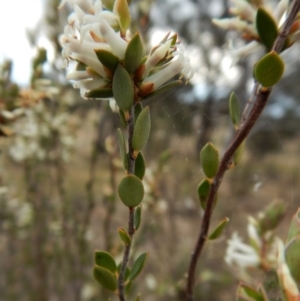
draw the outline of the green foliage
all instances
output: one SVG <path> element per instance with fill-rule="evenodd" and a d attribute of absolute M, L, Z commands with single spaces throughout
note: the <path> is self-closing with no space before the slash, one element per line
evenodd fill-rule
<path fill-rule="evenodd" d="M 286 206 L 284 202 L 280 201 L 274 201 L 263 211 L 258 220 L 258 227 L 261 233 L 266 233 L 267 231 L 275 229 L 280 222 L 284 216 L 286 210 Z"/>
<path fill-rule="evenodd" d="M 245 297 L 247 298 L 241 300 L 258 301 L 267 301 L 264 296 L 261 292 L 259 292 L 253 288 L 245 284 L 241 284 L 239 288 L 239 297 Z"/>
<path fill-rule="evenodd" d="M 298 209 L 298 210 L 294 216 L 293 217 L 290 225 L 288 234 L 287 243 L 289 243 L 289 242 L 297 237 L 300 237 L 300 209 Z"/>
<path fill-rule="evenodd" d="M 260 37 L 261 41 L 266 47 L 269 52 L 271 50 L 276 39 L 278 34 L 277 24 L 276 22 L 266 9 L 262 7 L 259 7 L 257 11 L 256 20 L 256 27 Z"/>
<path fill-rule="evenodd" d="M 203 209 L 204 211 L 206 207 L 206 203 L 207 199 L 210 189 L 210 183 L 208 179 L 203 179 L 198 186 L 198 195 L 200 202 L 201 205 Z"/>
<path fill-rule="evenodd" d="M 200 153 L 200 159 L 202 168 L 205 174 L 208 178 L 213 178 L 217 172 L 219 163 L 219 155 L 218 151 L 213 144 L 209 142 L 202 149 Z"/>
<path fill-rule="evenodd" d="M 141 38 L 139 33 L 136 33 L 131 39 L 128 44 L 125 54 L 124 66 L 130 74 L 133 74 L 140 65 L 143 58 L 145 54 L 144 50 L 144 46 Z"/>
<path fill-rule="evenodd" d="M 111 291 L 115 291 L 117 288 L 117 282 L 116 275 L 114 274 L 110 271 L 109 270 L 99 266 L 95 266 L 93 269 L 93 275 L 96 281 L 102 285 L 105 288 Z"/>
<path fill-rule="evenodd" d="M 131 281 L 131 282 L 139 275 L 143 268 L 148 255 L 147 253 L 143 253 L 136 259 L 131 270 L 131 272 L 129 276 L 129 281 Z"/>
<path fill-rule="evenodd" d="M 118 230 L 119 235 L 121 239 L 126 246 L 131 245 L 131 238 L 128 232 L 123 228 L 119 227 Z"/>
<path fill-rule="evenodd" d="M 146 167 L 145 162 L 144 156 L 143 156 L 142 152 L 139 152 L 135 161 L 135 169 L 134 174 L 141 180 L 142 180 L 145 174 Z"/>
<path fill-rule="evenodd" d="M 134 122 L 135 124 L 137 120 L 139 115 L 142 111 L 143 110 L 143 106 L 141 102 L 137 102 L 139 103 L 135 104 L 134 109 Z"/>
<path fill-rule="evenodd" d="M 292 276 L 295 281 L 299 284 L 300 284 L 300 237 L 297 237 L 289 242 L 285 249 L 285 253 L 286 261 L 290 270 Z"/>
<path fill-rule="evenodd" d="M 132 144 L 133 148 L 135 151 L 139 151 L 143 148 L 147 141 L 149 136 L 151 125 L 150 112 L 149 107 L 145 107 L 142 111 L 137 118 L 134 130 Z"/>
<path fill-rule="evenodd" d="M 128 166 L 127 159 L 128 158 L 127 156 L 126 145 L 124 137 L 122 132 L 121 129 L 118 129 L 117 131 L 118 139 L 120 154 L 121 159 L 125 170 L 127 169 L 127 164 Z"/>
<path fill-rule="evenodd" d="M 96 265 L 106 269 L 113 273 L 114 273 L 117 271 L 117 267 L 115 262 L 113 258 L 108 252 L 102 251 L 95 251 L 94 256 L 94 260 Z"/>
<path fill-rule="evenodd" d="M 101 88 L 97 89 L 91 90 L 85 94 L 85 97 L 90 98 L 96 98 L 94 99 L 101 98 L 109 98 L 113 97 L 113 90 L 110 88 Z"/>
<path fill-rule="evenodd" d="M 233 156 L 233 161 L 234 165 L 237 165 L 241 160 L 242 156 L 244 152 L 245 146 L 245 139 L 241 144 L 236 151 Z"/>
<path fill-rule="evenodd" d="M 119 195 L 122 202 L 128 207 L 134 207 L 138 206 L 141 202 L 144 196 L 144 188 L 142 183 L 140 179 L 134 175 L 128 175 L 124 177 L 119 185 L 118 190 Z"/>
<path fill-rule="evenodd" d="M 229 221 L 229 217 L 228 219 L 227 217 L 223 219 L 215 229 L 209 236 L 208 238 L 209 240 L 213 240 L 219 238 L 222 234 L 224 230 L 226 225 Z"/>
<path fill-rule="evenodd" d="M 284 68 L 285 66 L 283 61 L 279 55 L 275 52 L 271 52 L 267 54 L 256 63 L 254 71 L 255 77 L 256 79 L 262 86 L 267 88 L 272 86 L 276 84 L 281 78 L 284 72 Z"/>
<path fill-rule="evenodd" d="M 119 64 L 114 73 L 112 86 L 113 94 L 117 104 L 121 110 L 125 111 L 129 111 L 133 105 L 134 95 L 133 87 L 131 78 L 126 70 L 123 66 Z"/>
<path fill-rule="evenodd" d="M 102 49 L 96 49 L 94 50 L 100 62 L 106 67 L 112 71 L 116 71 L 115 70 L 117 67 L 119 62 L 119 58 L 113 54 L 111 53 L 113 52 Z"/>
<path fill-rule="evenodd" d="M 240 113 L 239 102 L 237 97 L 235 93 L 233 92 L 232 92 L 229 99 L 229 110 L 231 119 L 234 126 L 237 129 L 239 125 L 240 119 Z"/>
<path fill-rule="evenodd" d="M 139 229 L 142 217 L 142 206 L 140 205 L 136 208 L 134 218 L 134 229 L 137 231 Z"/>
<path fill-rule="evenodd" d="M 122 35 L 125 36 L 126 31 L 129 27 L 131 22 L 131 17 L 127 0 L 115 0 L 114 6 L 113 7 L 113 11 L 118 17 L 119 24 L 121 31 Z"/>

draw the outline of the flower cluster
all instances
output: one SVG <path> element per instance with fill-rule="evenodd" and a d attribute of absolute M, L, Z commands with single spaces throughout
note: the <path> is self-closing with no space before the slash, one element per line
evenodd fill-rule
<path fill-rule="evenodd" d="M 189 59 L 185 58 L 179 46 L 180 42 L 176 34 L 172 35 L 168 34 L 157 46 L 152 49 L 149 55 L 145 55 L 143 43 L 138 33 L 131 36 L 129 30 L 131 19 L 127 0 L 104 1 L 98 0 L 63 0 L 60 6 L 61 8 L 67 1 L 75 11 L 68 17 L 68 25 L 65 26 L 64 33 L 61 38 L 63 49 L 62 55 L 66 62 L 76 61 L 76 70 L 68 74 L 68 79 L 73 80 L 75 88 L 79 88 L 82 97 L 106 99 L 114 96 L 112 85 L 114 73 L 118 65 L 124 66 L 130 75 L 134 89 L 134 99 L 138 100 L 151 94 L 162 86 L 177 74 L 183 74 L 189 79 L 192 75 Z"/>
<path fill-rule="evenodd" d="M 261 0 L 253 0 L 249 1 L 241 0 L 231 0 L 232 6 L 230 9 L 230 13 L 236 16 L 223 19 L 213 19 L 213 23 L 219 27 L 228 30 L 234 30 L 241 34 L 241 37 L 251 42 L 238 49 L 231 49 L 233 55 L 236 59 L 236 61 L 247 56 L 252 53 L 264 48 L 265 44 L 258 27 L 259 27 L 257 18 L 259 9 L 265 11 L 265 21 L 263 25 L 266 31 L 271 32 L 271 36 L 273 33 L 275 38 L 282 25 L 288 9 L 289 4 L 289 0 L 281 0 L 274 9 L 271 4 Z M 289 34 L 285 48 L 289 47 L 294 43 L 300 39 L 300 21 L 298 17 L 295 21 Z"/>

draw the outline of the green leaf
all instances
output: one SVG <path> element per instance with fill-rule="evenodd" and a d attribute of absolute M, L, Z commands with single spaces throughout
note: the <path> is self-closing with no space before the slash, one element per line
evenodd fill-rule
<path fill-rule="evenodd" d="M 288 234 L 287 243 L 292 240 L 296 238 L 298 235 L 300 238 L 300 207 L 293 217 L 290 225 Z"/>
<path fill-rule="evenodd" d="M 117 67 L 119 62 L 119 58 L 113 54 L 109 51 L 102 49 L 94 49 L 95 52 L 99 61 L 106 67 L 112 71 L 116 71 L 115 70 Z"/>
<path fill-rule="evenodd" d="M 209 142 L 202 149 L 200 155 L 200 159 L 202 168 L 205 174 L 208 178 L 213 178 L 217 172 L 218 168 L 219 160 L 219 155 L 218 151 L 213 144 Z"/>
<path fill-rule="evenodd" d="M 140 295 L 139 295 L 133 300 L 136 301 L 140 301 Z"/>
<path fill-rule="evenodd" d="M 101 98 L 101 99 L 105 98 L 109 98 L 113 97 L 113 90 L 110 88 L 101 88 L 97 89 L 91 90 L 85 94 L 85 97 L 90 98 Z"/>
<path fill-rule="evenodd" d="M 118 192 L 121 200 L 127 207 L 134 207 L 138 206 L 141 202 L 144 196 L 144 188 L 142 183 L 140 179 L 134 175 L 126 175 L 122 180 L 118 188 Z"/>
<path fill-rule="evenodd" d="M 127 266 L 126 269 L 124 277 L 124 281 L 126 282 L 127 281 L 130 274 L 130 270 Z M 121 262 L 118 266 L 118 272 L 120 275 L 121 264 Z"/>
<path fill-rule="evenodd" d="M 230 96 L 229 102 L 229 106 L 230 116 L 233 124 L 236 129 L 238 129 L 239 124 L 240 120 L 240 113 L 239 102 L 237 98 L 235 93 L 233 91 Z"/>
<path fill-rule="evenodd" d="M 142 211 L 142 206 L 140 205 L 136 208 L 134 216 L 134 229 L 137 231 L 139 229 L 141 221 Z"/>
<path fill-rule="evenodd" d="M 266 9 L 262 7 L 259 7 L 257 11 L 256 20 L 256 27 L 260 38 L 262 43 L 266 46 L 267 50 L 269 51 L 271 50 L 276 39 L 278 34 L 277 23 Z"/>
<path fill-rule="evenodd" d="M 162 86 L 157 89 L 152 93 L 144 97 L 143 96 L 143 100 L 147 100 L 153 97 L 163 93 L 173 88 L 182 84 L 182 81 L 180 80 L 176 80 Z"/>
<path fill-rule="evenodd" d="M 126 246 L 131 245 L 131 241 L 132 241 L 130 236 L 128 232 L 123 228 L 119 227 L 118 230 L 119 235 L 121 239 L 125 245 Z"/>
<path fill-rule="evenodd" d="M 229 217 L 228 219 L 227 217 L 223 219 L 211 234 L 210 234 L 208 238 L 209 240 L 213 240 L 219 238 L 223 232 L 224 229 L 226 225 L 229 221 Z"/>
<path fill-rule="evenodd" d="M 237 165 L 241 160 L 242 156 L 244 152 L 245 146 L 245 139 L 241 144 L 236 151 L 233 156 L 233 161 L 234 165 Z"/>
<path fill-rule="evenodd" d="M 265 301 L 265 299 L 263 295 L 259 293 L 254 289 L 247 285 L 243 284 L 240 285 L 240 290 L 242 290 L 242 291 L 246 296 L 251 298 L 251 301 L 253 300 L 258 301 Z"/>
<path fill-rule="evenodd" d="M 151 126 L 150 113 L 149 107 L 145 107 L 139 115 L 136 121 L 136 123 L 134 129 L 132 142 L 132 146 L 134 150 L 139 151 L 143 148 L 147 141 L 149 136 Z"/>
<path fill-rule="evenodd" d="M 131 39 L 128 44 L 127 48 L 126 48 L 124 65 L 127 70 L 130 74 L 133 74 L 141 64 L 142 60 L 144 56 L 144 48 L 142 40 L 139 33 L 136 33 Z"/>
<path fill-rule="evenodd" d="M 117 280 L 115 275 L 107 269 L 104 268 L 99 266 L 95 266 L 93 269 L 93 275 L 96 281 L 102 285 L 105 288 L 111 291 L 115 291 L 117 288 Z"/>
<path fill-rule="evenodd" d="M 256 80 L 264 87 L 270 87 L 276 84 L 281 78 L 284 72 L 284 68 L 285 66 L 283 61 L 279 55 L 275 52 L 270 52 L 263 57 L 256 63 L 254 73 Z"/>
<path fill-rule="evenodd" d="M 131 18 L 129 8 L 127 1 L 128 0 L 115 0 L 113 11 L 115 14 L 119 16 L 119 23 L 122 35 L 124 36 L 126 32 L 126 31 L 129 27 L 131 22 Z"/>
<path fill-rule="evenodd" d="M 201 206 L 203 209 L 204 211 L 206 208 L 206 203 L 207 199 L 210 189 L 210 183 L 208 179 L 203 179 L 198 186 L 198 195 L 200 202 Z"/>
<path fill-rule="evenodd" d="M 122 129 L 118 129 L 117 131 L 119 146 L 120 151 L 120 155 L 123 165 L 123 166 L 126 171 L 127 167 L 126 161 L 127 159 L 127 155 L 125 139 L 121 130 Z"/>
<path fill-rule="evenodd" d="M 287 264 L 290 270 L 292 276 L 295 281 L 299 284 L 300 284 L 300 237 L 298 237 L 289 242 L 285 249 L 285 255 Z"/>
<path fill-rule="evenodd" d="M 117 271 L 117 267 L 115 262 L 113 258 L 108 252 L 102 251 L 95 251 L 94 256 L 94 258 L 95 264 L 110 271 L 110 272 L 114 273 Z"/>
<path fill-rule="evenodd" d="M 145 169 L 146 169 L 144 156 L 143 155 L 141 152 L 139 152 L 135 161 L 135 170 L 134 174 L 141 180 L 142 180 L 145 174 Z"/>
<path fill-rule="evenodd" d="M 276 228 L 283 218 L 286 211 L 286 205 L 284 202 L 280 201 L 276 200 L 278 201 L 274 201 L 269 205 L 267 207 L 264 211 L 260 213 L 258 220 L 258 226 L 260 230 L 261 233 L 265 233 L 268 231 L 273 230 Z"/>
<path fill-rule="evenodd" d="M 114 10 L 113 9 L 114 4 L 115 0 L 102 0 L 102 3 L 105 8 L 106 8 L 110 11 Z"/>
<path fill-rule="evenodd" d="M 146 253 L 144 253 L 137 258 L 134 263 L 129 277 L 129 281 L 132 281 L 139 275 L 143 268 L 148 254 Z"/>
<path fill-rule="evenodd" d="M 134 112 L 134 123 L 136 123 L 136 121 L 139 115 L 142 111 L 143 110 L 143 106 L 141 102 L 140 102 L 136 104 L 134 108 L 135 109 Z"/>
<path fill-rule="evenodd" d="M 113 94 L 117 104 L 121 110 L 125 111 L 129 111 L 131 108 L 133 104 L 134 96 L 133 84 L 129 74 L 123 66 L 119 64 L 114 73 L 112 86 Z"/>
<path fill-rule="evenodd" d="M 123 126 L 127 127 L 127 123 L 126 118 L 124 113 L 120 108 L 119 110 L 119 115 L 121 122 L 123 125 Z"/>

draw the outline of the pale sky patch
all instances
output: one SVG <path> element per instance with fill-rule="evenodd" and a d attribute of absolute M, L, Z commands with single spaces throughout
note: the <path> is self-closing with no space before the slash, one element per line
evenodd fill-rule
<path fill-rule="evenodd" d="M 13 80 L 22 85 L 28 85 L 30 80 L 31 66 L 31 59 L 34 54 L 34 51 L 31 47 L 27 38 L 26 30 L 34 28 L 42 15 L 42 4 L 41 0 L 17 0 L 13 1 L 0 1 L 0 35 L 1 39 L 0 56 L 0 63 L 2 63 L 4 59 L 12 59 L 14 64 L 13 73 Z"/>

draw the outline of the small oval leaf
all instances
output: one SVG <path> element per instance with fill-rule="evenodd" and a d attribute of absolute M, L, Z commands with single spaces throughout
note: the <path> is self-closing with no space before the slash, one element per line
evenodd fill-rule
<path fill-rule="evenodd" d="M 256 291 L 256 290 L 249 286 L 244 284 L 241 284 L 239 288 L 240 294 L 246 295 L 247 297 L 251 298 L 251 301 L 265 301 L 264 295 L 260 293 Z"/>
<path fill-rule="evenodd" d="M 127 165 L 126 161 L 127 159 L 127 155 L 125 139 L 121 130 L 122 129 L 118 129 L 117 131 L 119 147 L 120 151 L 120 155 L 123 165 L 123 166 L 125 170 L 127 169 Z"/>
<path fill-rule="evenodd" d="M 300 237 L 299 237 L 289 242 L 285 249 L 285 255 L 287 264 L 290 270 L 292 276 L 297 283 L 300 284 Z"/>
<path fill-rule="evenodd" d="M 124 65 L 127 70 L 130 74 L 133 74 L 140 65 L 144 56 L 144 48 L 142 40 L 139 33 L 136 33 L 129 42 L 127 48 L 126 48 Z"/>
<path fill-rule="evenodd" d="M 123 66 L 119 64 L 114 73 L 112 87 L 113 95 L 117 104 L 121 110 L 125 111 L 129 111 L 131 108 L 133 104 L 134 96 L 133 84 L 129 74 Z"/>
<path fill-rule="evenodd" d="M 125 35 L 126 31 L 129 27 L 131 22 L 131 17 L 127 0 L 115 0 L 115 2 L 113 8 L 113 13 L 117 15 L 118 15 L 119 23 L 122 34 L 123 35 Z"/>
<path fill-rule="evenodd" d="M 142 215 L 142 206 L 140 205 L 135 209 L 134 220 L 134 229 L 137 231 L 139 229 L 141 221 Z"/>
<path fill-rule="evenodd" d="M 298 236 L 300 237 L 300 207 L 293 217 L 290 225 L 288 234 L 287 243 L 292 240 Z"/>
<path fill-rule="evenodd" d="M 143 155 L 142 152 L 139 152 L 135 161 L 135 169 L 134 174 L 141 180 L 142 180 L 145 174 L 146 167 L 145 164 L 145 160 Z"/>
<path fill-rule="evenodd" d="M 107 269 L 113 273 L 114 273 L 117 271 L 117 267 L 115 262 L 113 258 L 108 252 L 102 251 L 95 251 L 94 258 L 95 264 L 106 269 Z"/>
<path fill-rule="evenodd" d="M 136 119 L 137 121 L 139 115 L 142 111 L 143 110 L 143 106 L 141 102 L 140 102 L 136 104 L 134 108 L 135 109 L 134 112 L 134 123 L 136 123 Z"/>
<path fill-rule="evenodd" d="M 233 92 L 232 92 L 229 99 L 229 106 L 230 116 L 233 124 L 236 130 L 237 129 L 238 129 L 239 124 L 240 120 L 240 113 L 239 102 L 237 97 L 235 93 Z"/>
<path fill-rule="evenodd" d="M 279 55 L 275 52 L 270 52 L 263 57 L 256 63 L 254 73 L 256 80 L 264 87 L 270 87 L 276 84 L 281 78 L 284 72 L 284 68 L 285 66 L 283 61 Z"/>
<path fill-rule="evenodd" d="M 271 50 L 276 39 L 278 34 L 277 23 L 266 9 L 262 7 L 258 7 L 256 18 L 256 27 L 260 38 L 262 43 L 266 46 L 267 50 L 269 51 Z"/>
<path fill-rule="evenodd" d="M 101 88 L 97 89 L 91 90 L 85 94 L 85 97 L 90 98 L 109 98 L 113 97 L 113 92 L 111 88 Z"/>
<path fill-rule="evenodd" d="M 130 236 L 128 232 L 123 228 L 119 227 L 118 230 L 119 235 L 121 239 L 126 246 L 131 245 L 131 241 L 132 241 Z"/>
<path fill-rule="evenodd" d="M 218 239 L 216 238 L 220 237 L 223 232 L 224 229 L 227 223 L 229 222 L 229 217 L 228 219 L 227 217 L 223 219 L 215 229 L 209 236 L 208 239 L 211 240 Z"/>
<path fill-rule="evenodd" d="M 138 206 L 141 202 L 144 196 L 144 188 L 142 183 L 140 179 L 134 175 L 127 175 L 127 176 L 123 178 L 118 188 L 118 192 L 121 200 L 127 207 L 134 207 Z"/>
<path fill-rule="evenodd" d="M 113 54 L 109 51 L 102 49 L 94 49 L 95 52 L 99 61 L 106 67 L 112 71 L 115 71 L 116 67 L 117 67 L 119 62 L 119 58 Z"/>
<path fill-rule="evenodd" d="M 148 254 L 146 253 L 144 253 L 137 258 L 134 263 L 129 277 L 129 281 L 132 281 L 139 275 L 143 268 Z"/>
<path fill-rule="evenodd" d="M 151 125 L 150 112 L 149 107 L 145 107 L 139 115 L 137 119 L 135 124 L 132 142 L 132 146 L 134 150 L 139 151 L 143 148 L 147 141 L 149 136 Z"/>
<path fill-rule="evenodd" d="M 241 160 L 242 156 L 244 152 L 245 146 L 245 139 L 241 144 L 236 151 L 233 156 L 233 161 L 234 165 L 237 165 Z"/>
<path fill-rule="evenodd" d="M 219 163 L 219 155 L 218 151 L 213 144 L 209 142 L 202 149 L 200 155 L 200 159 L 202 168 L 205 174 L 208 178 L 213 178 L 217 172 Z"/>
<path fill-rule="evenodd" d="M 121 122 L 123 126 L 127 127 L 127 123 L 126 119 L 125 114 L 120 108 L 119 111 L 119 115 Z"/>
<path fill-rule="evenodd" d="M 111 291 L 115 291 L 117 288 L 117 280 L 115 275 L 107 269 L 104 268 L 99 266 L 95 266 L 93 269 L 93 275 L 96 281 L 102 285 L 105 288 Z"/>
<path fill-rule="evenodd" d="M 198 186 L 198 195 L 200 202 L 201 206 L 203 209 L 204 211 L 206 208 L 206 203 L 207 199 L 210 189 L 210 181 L 209 183 L 208 179 L 203 179 Z"/>

